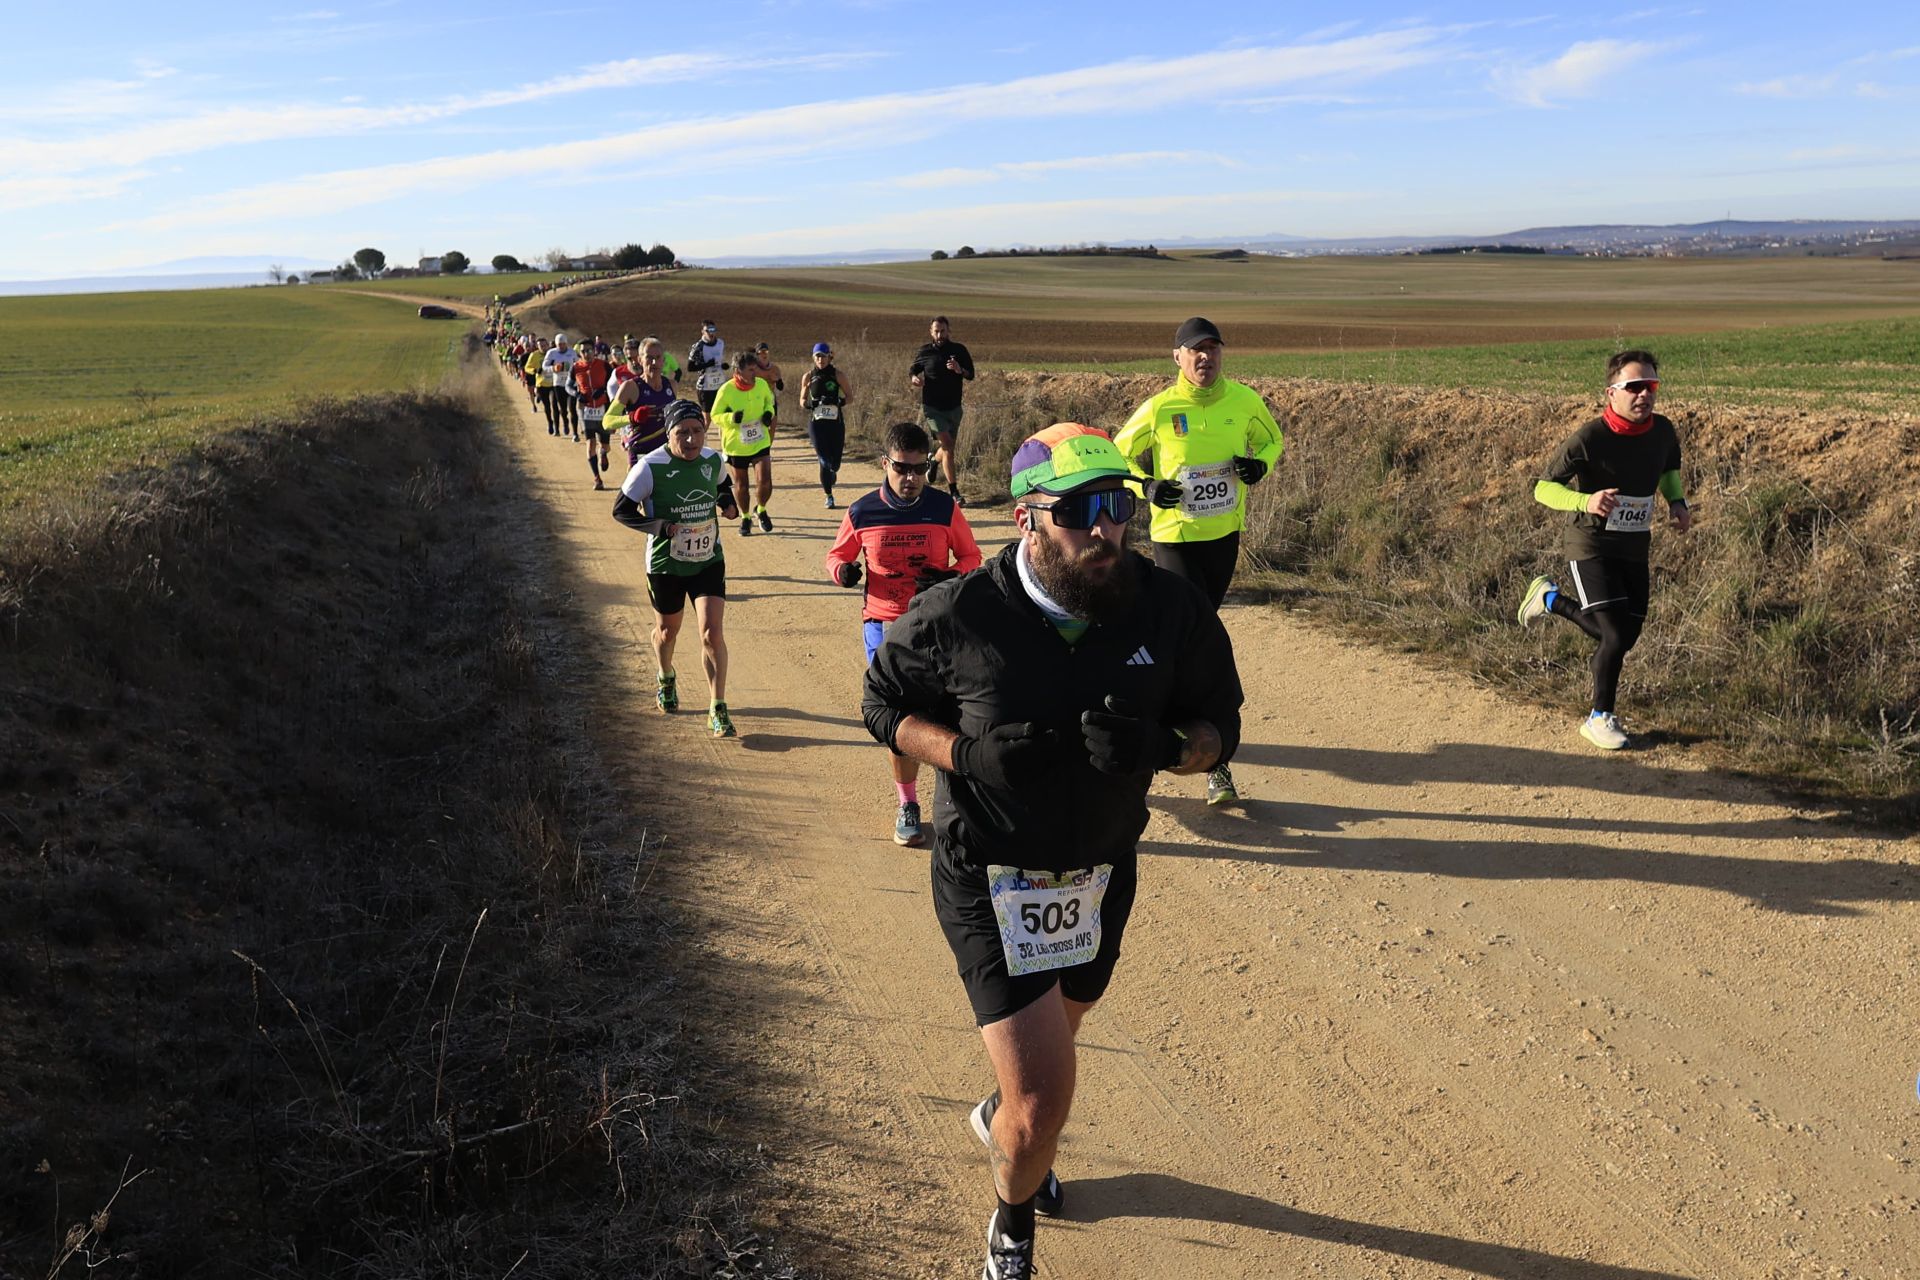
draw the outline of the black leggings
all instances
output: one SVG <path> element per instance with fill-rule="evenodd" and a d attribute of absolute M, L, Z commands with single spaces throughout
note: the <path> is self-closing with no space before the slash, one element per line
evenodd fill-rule
<path fill-rule="evenodd" d="M 1221 538 L 1208 541 L 1166 543 L 1152 542 L 1153 557 L 1157 565 L 1199 586 L 1217 612 L 1229 587 L 1237 562 L 1240 533 L 1236 531 Z"/>
<path fill-rule="evenodd" d="M 824 491 L 831 495 L 844 455 L 845 439 L 845 422 L 815 419 L 809 421 L 808 434 L 818 460 L 820 484 Z"/>
<path fill-rule="evenodd" d="M 1593 711 L 1614 712 L 1619 679 L 1625 657 L 1641 634 L 1645 617 L 1634 614 L 1628 607 L 1602 607 L 1583 611 L 1564 592 L 1556 597 L 1551 611 L 1572 622 L 1598 642 L 1590 663 L 1594 682 Z"/>

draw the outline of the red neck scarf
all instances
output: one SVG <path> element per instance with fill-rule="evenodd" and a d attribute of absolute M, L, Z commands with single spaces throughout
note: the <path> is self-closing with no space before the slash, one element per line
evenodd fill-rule
<path fill-rule="evenodd" d="M 1603 406 L 1603 418 L 1606 424 L 1613 433 L 1628 436 L 1638 436 L 1650 429 L 1654 416 L 1650 412 L 1645 420 L 1634 422 L 1619 415 L 1608 404 Z"/>
<path fill-rule="evenodd" d="M 756 380 L 755 378 L 748 374 L 737 374 L 735 376 L 735 383 L 742 391 L 751 391 Z"/>

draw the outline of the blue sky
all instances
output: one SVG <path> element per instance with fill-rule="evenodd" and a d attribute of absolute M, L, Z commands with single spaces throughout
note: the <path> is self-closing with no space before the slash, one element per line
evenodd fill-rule
<path fill-rule="evenodd" d="M 456 248 L 477 259 L 664 241 L 690 257 L 1204 236 L 1490 233 L 1540 224 L 1792 217 L 1920 218 L 1920 20 L 1912 3 L 1743 4 L 1611 12 L 1483 3 L 1434 13 L 1378 4 L 910 4 L 879 0 L 626 5 L 369 0 L 316 5 L 214 2 L 14 6 L 0 63 L 10 90 L 0 109 L 0 277 L 46 277 L 221 255 L 337 260 L 368 244 L 399 261 Z"/>

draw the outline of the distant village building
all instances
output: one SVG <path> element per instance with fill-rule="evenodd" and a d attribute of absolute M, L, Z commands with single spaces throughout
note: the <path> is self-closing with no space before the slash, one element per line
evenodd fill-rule
<path fill-rule="evenodd" d="M 332 283 L 336 277 L 333 270 L 317 270 L 309 273 L 307 279 L 309 284 L 317 284 Z"/>
<path fill-rule="evenodd" d="M 442 256 L 421 257 L 418 261 L 417 271 L 423 275 L 437 275 L 442 273 Z"/>
<path fill-rule="evenodd" d="M 573 271 L 597 271 L 612 270 L 614 266 L 613 256 L 606 254 L 588 254 L 583 256 L 566 258 L 562 269 Z"/>

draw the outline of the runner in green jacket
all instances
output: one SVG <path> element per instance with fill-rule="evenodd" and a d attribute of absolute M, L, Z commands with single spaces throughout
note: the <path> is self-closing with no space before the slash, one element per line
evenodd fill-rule
<path fill-rule="evenodd" d="M 1223 343 L 1218 327 L 1203 317 L 1191 317 L 1176 331 L 1174 357 L 1180 373 L 1174 385 L 1143 402 L 1114 436 L 1114 442 L 1129 463 L 1140 491 L 1153 506 L 1150 533 L 1155 563 L 1197 584 L 1218 612 L 1235 570 L 1249 487 L 1263 480 L 1277 463 L 1283 449 L 1282 429 L 1258 393 L 1241 383 L 1222 377 Z M 1206 779 L 1208 805 L 1239 799 L 1227 758 L 1222 758 Z"/>

